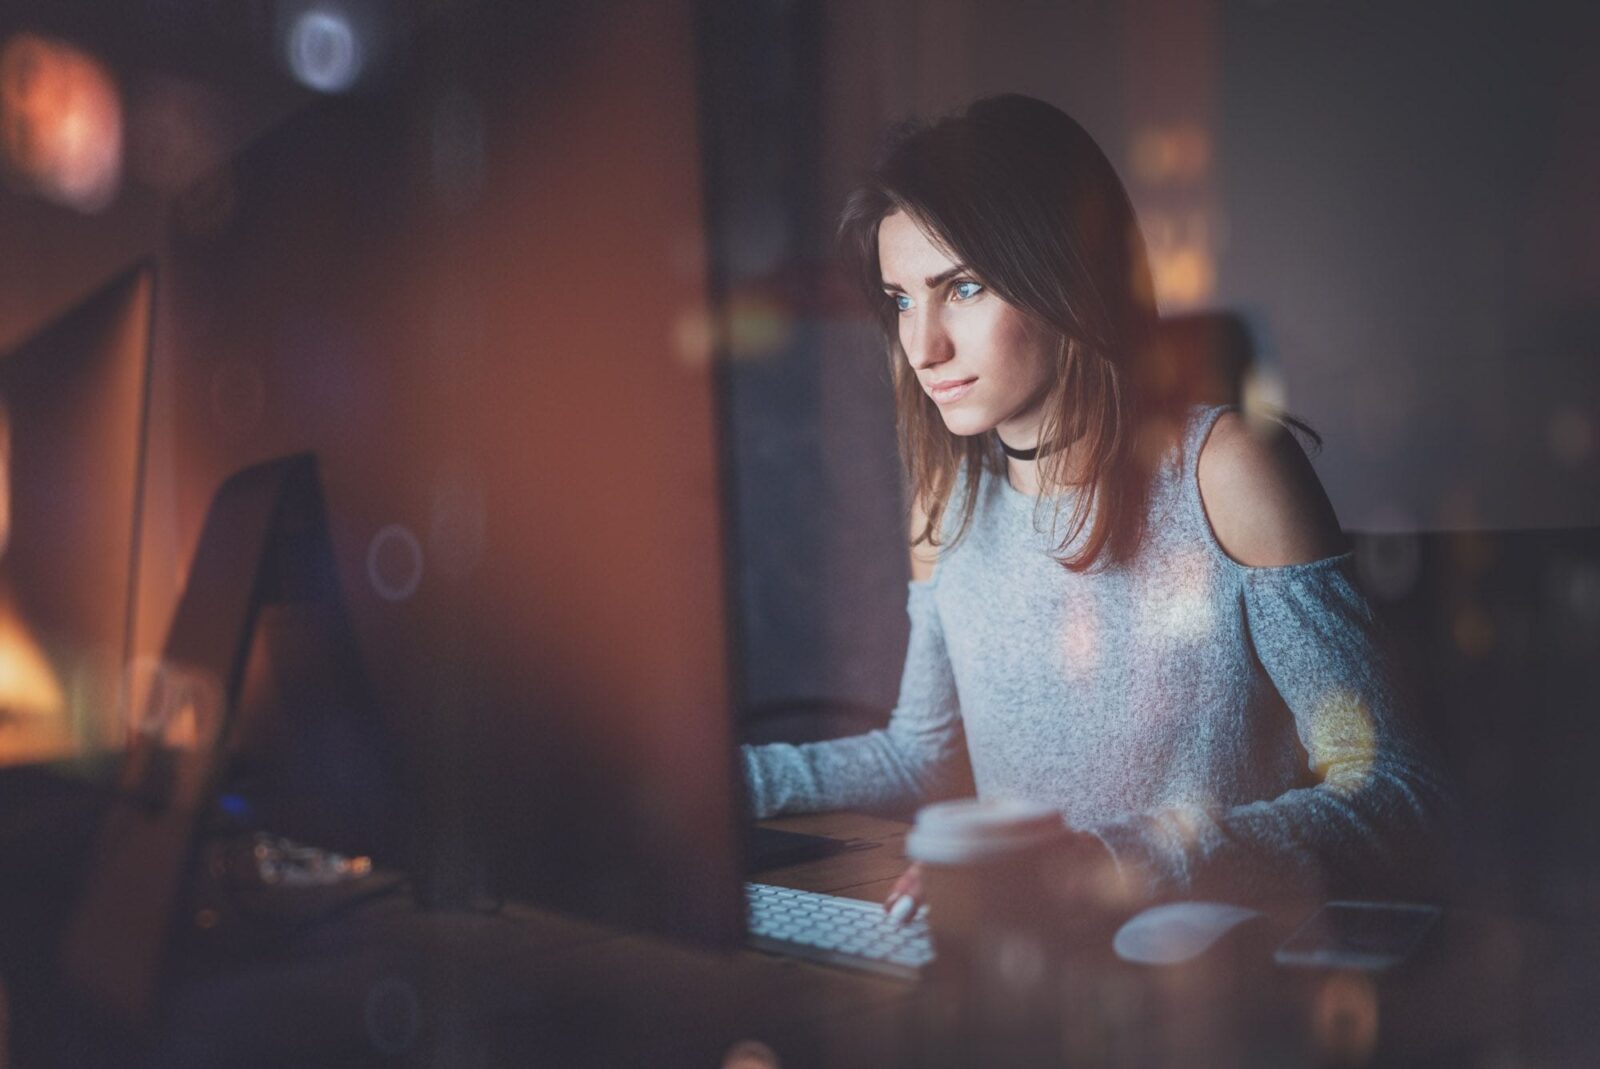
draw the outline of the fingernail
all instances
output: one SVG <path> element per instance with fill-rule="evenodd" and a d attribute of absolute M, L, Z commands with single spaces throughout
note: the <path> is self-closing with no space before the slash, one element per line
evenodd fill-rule
<path fill-rule="evenodd" d="M 896 899 L 889 912 L 889 919 L 896 924 L 905 924 L 917 907 L 917 901 L 909 895 L 902 895 Z"/>

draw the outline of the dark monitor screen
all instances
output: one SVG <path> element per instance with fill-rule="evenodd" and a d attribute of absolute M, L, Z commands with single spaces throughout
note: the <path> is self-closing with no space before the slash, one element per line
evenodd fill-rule
<path fill-rule="evenodd" d="M 143 266 L 122 274 L 0 360 L 0 764 L 51 762 L 90 756 L 119 744 L 126 732 L 129 657 L 134 588 L 136 514 L 149 364 L 153 270 Z"/>
<path fill-rule="evenodd" d="M 383 734 L 396 743 L 420 818 L 403 861 L 427 885 L 524 897 L 587 916 L 722 944 L 742 931 L 714 373 L 707 351 L 700 177 L 690 24 L 666 10 L 648 27 L 575 13 L 559 29 L 498 27 L 436 68 L 426 62 L 395 91 L 322 103 L 255 145 L 219 180 L 194 191 L 173 214 L 170 304 L 160 348 L 171 362 L 171 499 L 178 545 L 190 553 L 208 501 L 226 475 L 249 463 L 306 449 L 318 454 L 341 589 Z M 308 788 L 291 834 L 317 842 L 318 793 Z"/>

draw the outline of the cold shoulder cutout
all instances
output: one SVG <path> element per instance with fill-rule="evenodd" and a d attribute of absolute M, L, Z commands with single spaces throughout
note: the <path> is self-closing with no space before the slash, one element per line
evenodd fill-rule
<path fill-rule="evenodd" d="M 1286 425 L 1270 423 L 1268 431 L 1250 425 L 1242 417 L 1223 408 L 1196 446 L 1195 478 L 1202 512 L 1213 540 L 1227 557 L 1242 565 L 1276 567 L 1334 556 L 1348 548 L 1338 520 L 1309 460 Z"/>

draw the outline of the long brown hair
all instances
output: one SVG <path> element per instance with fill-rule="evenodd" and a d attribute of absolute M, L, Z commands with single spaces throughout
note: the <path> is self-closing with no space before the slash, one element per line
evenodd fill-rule
<path fill-rule="evenodd" d="M 877 248 L 878 228 L 885 216 L 902 210 L 953 260 L 965 264 L 1002 299 L 1051 329 L 1058 339 L 1058 358 L 1039 441 L 1072 445 L 1040 455 L 1041 503 L 1054 498 L 1059 563 L 1074 571 L 1131 558 L 1142 538 L 1151 474 L 1178 416 L 1152 381 L 1156 315 L 1145 245 L 1126 192 L 1102 151 L 1077 122 L 1044 101 L 1013 94 L 982 99 L 931 124 L 911 120 L 892 128 L 875 167 L 847 200 L 839 225 L 839 241 L 886 337 L 896 399 L 898 440 L 914 500 L 921 503 L 928 521 L 912 543 L 937 545 L 958 472 L 965 469 L 966 487 L 952 546 L 964 535 L 973 517 L 983 470 L 1005 475 L 1005 460 L 994 433 L 961 438 L 949 432 L 907 360 L 899 341 L 895 307 L 882 288 Z M 1078 489 L 1063 534 L 1059 522 L 1066 489 Z M 1069 553 L 1072 542 L 1087 530 L 1081 546 Z"/>

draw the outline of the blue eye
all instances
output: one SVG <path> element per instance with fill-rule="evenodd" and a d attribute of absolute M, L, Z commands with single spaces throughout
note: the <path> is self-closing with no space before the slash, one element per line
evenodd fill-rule
<path fill-rule="evenodd" d="M 969 280 L 965 280 L 955 284 L 953 290 L 961 300 L 968 300 L 982 292 L 984 287 L 980 284 Z"/>
<path fill-rule="evenodd" d="M 903 294 L 891 294 L 896 310 L 901 312 L 908 311 L 912 307 L 910 298 Z"/>

